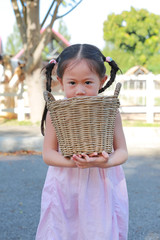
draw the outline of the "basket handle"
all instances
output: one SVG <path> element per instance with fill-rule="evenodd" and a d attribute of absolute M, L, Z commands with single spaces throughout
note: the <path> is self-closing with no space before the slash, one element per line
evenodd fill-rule
<path fill-rule="evenodd" d="M 44 99 L 46 102 L 55 101 L 55 99 L 52 94 L 48 91 L 44 91 L 43 93 Z"/>
<path fill-rule="evenodd" d="M 114 96 L 118 97 L 122 84 L 119 82 L 116 84 L 115 92 L 114 90 Z"/>

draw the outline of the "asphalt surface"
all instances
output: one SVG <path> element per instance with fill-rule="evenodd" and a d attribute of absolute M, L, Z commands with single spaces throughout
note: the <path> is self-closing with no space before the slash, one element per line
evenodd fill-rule
<path fill-rule="evenodd" d="M 0 211 L 0 240 L 34 240 L 40 213 L 40 209 L 41 193 L 46 174 L 47 168 L 42 159 L 41 155 L 9 155 L 5 152 L 12 152 L 21 150 L 32 151 L 30 150 L 41 152 L 42 150 L 43 138 L 40 132 L 40 126 L 0 126 Z M 125 135 L 130 156 L 127 163 L 124 166 L 128 187 L 130 210 L 129 235 L 128 240 L 155 240 L 160 239 L 160 154 L 160 128 L 124 128 Z"/>
<path fill-rule="evenodd" d="M 42 159 L 41 155 L 1 155 L 0 158 L 0 240 L 34 240 L 39 219 L 40 213 L 40 209 L 41 193 L 46 174 L 47 168 Z M 128 240 L 156 240 L 160 239 L 160 158 L 154 150 L 154 153 L 147 153 L 139 156 L 138 154 L 130 156 L 128 160 L 124 165 L 124 169 L 126 177 L 128 189 L 130 210 L 129 233 Z"/>

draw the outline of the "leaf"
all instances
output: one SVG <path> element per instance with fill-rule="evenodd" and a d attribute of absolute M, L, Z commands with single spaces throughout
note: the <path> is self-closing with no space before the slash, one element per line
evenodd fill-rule
<path fill-rule="evenodd" d="M 18 150 L 20 151 L 10 152 L 0 152 L 0 156 L 7 156 L 22 155 L 40 155 L 43 153 L 41 152 L 30 150 L 25 150 L 27 151 L 23 150 Z"/>
<path fill-rule="evenodd" d="M 160 46 L 159 42 L 160 36 L 160 16 L 149 12 L 147 10 L 143 9 L 138 10 L 132 7 L 130 11 L 124 11 L 120 14 L 114 15 L 116 14 L 110 14 L 107 19 L 104 23 L 104 38 L 107 47 L 107 43 L 112 43 L 112 51 L 119 49 L 123 55 L 123 58 L 128 53 L 132 57 L 134 54 L 135 62 L 135 66 L 137 62 L 139 66 L 140 65 L 146 65 L 152 55 L 153 56 L 159 54 L 160 50 Z M 125 61 L 124 65 L 129 67 L 129 61 Z M 118 58 L 120 58 L 118 55 L 117 53 Z"/>

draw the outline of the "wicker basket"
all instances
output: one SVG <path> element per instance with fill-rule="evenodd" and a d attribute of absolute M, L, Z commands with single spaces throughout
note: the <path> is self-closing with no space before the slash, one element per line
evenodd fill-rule
<path fill-rule="evenodd" d="M 104 150 L 109 153 L 113 152 L 112 151 L 113 140 L 115 121 L 117 110 L 120 105 L 118 97 L 121 86 L 121 84 L 117 83 L 114 94 L 113 96 L 93 96 L 77 97 L 71 98 L 64 100 L 58 100 L 56 101 L 51 93 L 47 91 L 44 92 L 44 98 L 47 104 L 47 107 L 50 113 L 52 124 L 54 125 L 56 132 L 60 149 L 64 156 L 71 156 L 74 154 L 86 153 L 89 154 L 95 152 L 101 153 Z"/>

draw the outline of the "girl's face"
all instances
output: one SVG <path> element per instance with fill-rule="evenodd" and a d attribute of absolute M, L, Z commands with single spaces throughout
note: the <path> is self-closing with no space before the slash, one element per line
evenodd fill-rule
<path fill-rule="evenodd" d="M 58 77 L 59 82 L 60 80 L 61 85 L 66 97 L 68 98 L 82 96 L 94 96 L 98 95 L 99 90 L 103 85 L 107 78 L 107 76 L 106 76 L 102 79 L 100 79 L 100 78 L 96 72 L 92 71 L 91 70 L 85 60 L 82 60 L 76 64 L 73 63 L 75 62 L 71 62 L 64 72 L 63 77 L 62 79 Z"/>

